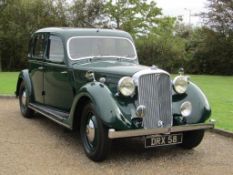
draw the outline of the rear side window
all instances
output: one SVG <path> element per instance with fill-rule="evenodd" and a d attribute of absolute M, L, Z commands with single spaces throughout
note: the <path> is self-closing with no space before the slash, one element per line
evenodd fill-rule
<path fill-rule="evenodd" d="M 60 38 L 56 36 L 50 36 L 49 39 L 50 46 L 49 49 L 49 60 L 56 62 L 62 62 L 64 59 L 64 49 L 63 44 L 61 38 Z"/>
<path fill-rule="evenodd" d="M 43 56 L 45 49 L 45 38 L 44 34 L 38 34 L 34 39 L 34 44 L 33 53 L 33 57 L 40 58 L 41 58 L 42 60 Z"/>

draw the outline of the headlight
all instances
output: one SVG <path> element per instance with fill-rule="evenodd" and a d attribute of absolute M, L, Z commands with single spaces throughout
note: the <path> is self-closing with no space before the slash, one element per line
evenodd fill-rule
<path fill-rule="evenodd" d="M 187 117 L 191 114 L 192 110 L 192 104 L 188 101 L 187 101 L 183 103 L 180 108 L 182 116 L 185 117 Z"/>
<path fill-rule="evenodd" d="M 185 93 L 187 89 L 189 82 L 188 78 L 187 76 L 183 76 L 182 75 L 175 77 L 175 79 L 173 81 L 173 85 L 176 92 L 180 94 Z"/>
<path fill-rule="evenodd" d="M 118 85 L 118 90 L 122 95 L 127 96 L 132 96 L 134 94 L 135 90 L 135 85 L 133 79 L 130 77 L 123 77 L 119 80 Z"/>

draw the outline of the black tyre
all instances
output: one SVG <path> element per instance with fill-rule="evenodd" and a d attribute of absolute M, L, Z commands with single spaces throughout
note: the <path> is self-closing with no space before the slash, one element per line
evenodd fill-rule
<path fill-rule="evenodd" d="M 88 103 L 84 108 L 82 114 L 80 130 L 81 137 L 83 146 L 86 154 L 91 160 L 96 161 L 100 161 L 104 160 L 107 156 L 110 150 L 111 142 L 112 141 L 108 139 L 108 131 L 96 113 L 94 107 L 92 103 Z"/>
<path fill-rule="evenodd" d="M 33 117 L 33 115 L 34 111 L 32 109 L 28 108 L 29 100 L 28 92 L 25 85 L 24 81 L 22 81 L 20 86 L 19 93 L 19 100 L 20 108 L 21 112 L 24 117 L 29 118 Z"/>
<path fill-rule="evenodd" d="M 179 145 L 183 148 L 187 149 L 191 149 L 199 145 L 201 142 L 204 136 L 204 130 L 196 130 L 198 131 L 194 131 L 184 132 L 183 135 L 183 143 Z"/>

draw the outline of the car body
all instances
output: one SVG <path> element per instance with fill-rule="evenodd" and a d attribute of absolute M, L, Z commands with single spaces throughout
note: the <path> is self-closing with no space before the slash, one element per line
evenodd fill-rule
<path fill-rule="evenodd" d="M 25 69 L 20 72 L 16 89 L 16 94 L 19 98 L 21 113 L 26 117 L 32 117 L 34 112 L 38 112 L 63 126 L 72 130 L 79 128 L 85 152 L 90 159 L 97 161 L 103 160 L 107 155 L 111 144 L 111 140 L 116 138 L 137 137 L 141 136 L 145 138 L 145 146 L 150 147 L 166 145 L 179 144 L 186 148 L 192 148 L 196 146 L 201 142 L 205 129 L 209 129 L 214 127 L 214 123 L 203 123 L 210 117 L 211 111 L 208 101 L 203 92 L 183 74 L 183 70 L 173 81 L 169 73 L 155 66 L 148 67 L 139 64 L 136 49 L 132 37 L 126 32 L 118 30 L 100 29 L 66 28 L 44 28 L 35 32 L 30 40 L 28 56 L 28 69 Z"/>

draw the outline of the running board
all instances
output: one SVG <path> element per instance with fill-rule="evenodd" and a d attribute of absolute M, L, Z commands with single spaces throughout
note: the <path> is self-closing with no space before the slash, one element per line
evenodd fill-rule
<path fill-rule="evenodd" d="M 46 107 L 42 105 L 33 103 L 29 103 L 29 106 L 28 107 L 36 112 L 37 112 L 48 118 L 57 123 L 60 125 L 61 125 L 67 128 L 72 129 L 68 124 L 64 123 L 65 120 L 68 119 L 69 115 L 69 113 L 65 113 L 65 112 L 58 111 L 52 108 Z"/>

